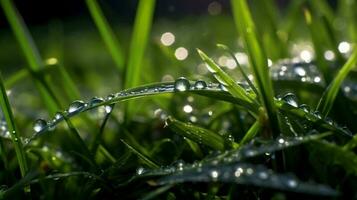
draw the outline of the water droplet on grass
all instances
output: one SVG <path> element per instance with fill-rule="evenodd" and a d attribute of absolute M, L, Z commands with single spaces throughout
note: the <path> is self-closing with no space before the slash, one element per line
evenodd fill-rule
<path fill-rule="evenodd" d="M 34 131 L 38 133 L 39 132 L 40 132 L 47 126 L 47 122 L 46 121 L 42 119 L 39 119 L 35 121 L 33 128 Z"/>
<path fill-rule="evenodd" d="M 107 114 L 111 113 L 112 109 L 113 109 L 113 105 L 106 105 L 105 107 L 105 111 Z"/>
<path fill-rule="evenodd" d="M 69 114 L 74 113 L 80 111 L 85 107 L 85 103 L 83 101 L 77 100 L 73 102 L 72 102 L 69 107 L 68 109 L 68 113 L 71 113 Z"/>
<path fill-rule="evenodd" d="M 102 98 L 94 97 L 90 100 L 89 104 L 90 106 L 94 106 L 103 102 L 103 99 Z"/>
<path fill-rule="evenodd" d="M 195 82 L 194 87 L 196 89 L 205 89 L 207 86 L 206 82 L 201 80 L 199 80 Z"/>
<path fill-rule="evenodd" d="M 186 78 L 182 77 L 178 78 L 175 82 L 174 87 L 175 91 L 181 91 L 179 92 L 186 91 L 190 88 L 190 84 L 188 80 Z"/>
<path fill-rule="evenodd" d="M 309 106 L 305 104 L 302 104 L 298 107 L 301 109 L 305 112 L 308 113 L 310 112 L 310 107 Z"/>
<path fill-rule="evenodd" d="M 292 93 L 288 93 L 281 99 L 290 105 L 297 108 L 298 106 L 297 100 L 296 96 Z"/>

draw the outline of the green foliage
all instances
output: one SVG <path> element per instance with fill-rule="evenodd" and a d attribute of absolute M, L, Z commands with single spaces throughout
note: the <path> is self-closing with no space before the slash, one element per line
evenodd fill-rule
<path fill-rule="evenodd" d="M 231 0 L 232 13 L 214 15 L 227 9 L 218 2 L 210 3 L 208 10 L 212 15 L 198 17 L 186 16 L 175 21 L 153 20 L 156 5 L 156 0 L 139 0 L 133 26 L 109 24 L 105 16 L 110 20 L 113 13 L 104 1 L 90 0 L 83 2 L 92 18 L 82 20 L 92 20 L 101 37 L 80 30 L 85 23 L 67 27 L 67 22 L 56 22 L 55 36 L 35 26 L 32 37 L 12 0 L 0 0 L 1 5 L 16 41 L 12 41 L 9 30 L 1 31 L 0 40 L 8 41 L 0 51 L 0 58 L 8 68 L 0 68 L 5 80 L 0 77 L 0 170 L 0 199 L 54 199 L 58 196 L 70 199 L 280 199 L 317 199 L 322 198 L 347 199 L 356 196 L 357 158 L 356 151 L 357 141 L 355 120 L 357 116 L 355 67 L 357 61 L 355 3 L 347 0 L 338 1 L 336 10 L 325 0 L 313 2 L 302 0 L 290 2 L 286 11 L 272 1 Z M 312 63 L 303 63 L 295 60 L 304 52 L 311 53 Z M 19 44 L 26 62 L 22 63 L 15 44 Z M 177 52 L 179 48 L 187 50 L 187 57 L 182 59 Z M 77 33 L 61 35 L 61 26 Z M 163 42 L 164 32 L 172 36 L 170 44 Z M 219 51 L 214 51 L 216 42 L 230 45 L 217 44 Z M 141 84 L 157 79 L 157 83 Z M 239 34 L 234 32 L 233 23 Z M 123 83 L 124 90 L 118 90 Z M 199 55 L 193 53 L 196 48 Z"/>

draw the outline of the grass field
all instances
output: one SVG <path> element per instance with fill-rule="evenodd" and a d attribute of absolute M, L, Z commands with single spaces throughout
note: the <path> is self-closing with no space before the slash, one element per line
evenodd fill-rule
<path fill-rule="evenodd" d="M 0 4 L 6 24 L 0 31 L 0 156 L 0 199 L 244 199 L 357 199 L 357 82 L 357 0 L 328 1 L 293 0 L 283 3 L 271 0 L 241 0 L 209 1 L 202 3 L 172 3 L 173 7 L 192 9 L 199 4 L 205 11 L 170 16 L 160 15 L 165 3 L 159 0 L 135 0 L 136 11 L 128 22 L 119 21 L 110 1 L 86 0 L 81 3 L 87 12 L 69 20 L 51 19 L 44 24 L 29 24 L 13 0 L 0 0 Z"/>

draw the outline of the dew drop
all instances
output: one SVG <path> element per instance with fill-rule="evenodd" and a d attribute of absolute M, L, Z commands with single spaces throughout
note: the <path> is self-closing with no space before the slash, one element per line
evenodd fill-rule
<path fill-rule="evenodd" d="M 211 170 L 210 176 L 215 180 L 218 178 L 219 174 L 219 172 L 215 170 L 213 170 L 212 172 Z"/>
<path fill-rule="evenodd" d="M 106 105 L 105 107 L 105 111 L 107 114 L 111 113 L 112 109 L 113 109 L 113 105 Z"/>
<path fill-rule="evenodd" d="M 99 104 L 103 102 L 103 99 L 102 98 L 94 97 L 90 100 L 89 104 L 90 106 L 94 106 Z"/>
<path fill-rule="evenodd" d="M 294 179 L 291 179 L 287 180 L 287 186 L 288 186 L 292 188 L 298 187 L 297 186 L 298 184 L 296 180 Z"/>
<path fill-rule="evenodd" d="M 281 99 L 290 105 L 294 107 L 298 107 L 297 99 L 295 95 L 292 93 L 288 93 Z"/>
<path fill-rule="evenodd" d="M 310 107 L 309 106 L 305 104 L 302 104 L 298 107 L 301 109 L 305 112 L 308 113 L 310 112 Z"/>
<path fill-rule="evenodd" d="M 140 175 L 144 173 L 145 169 L 143 167 L 139 167 L 138 169 L 137 167 L 136 174 L 139 175 Z"/>
<path fill-rule="evenodd" d="M 61 112 L 57 112 L 54 117 L 55 120 L 57 121 L 62 119 L 63 118 L 63 114 Z"/>
<path fill-rule="evenodd" d="M 179 92 L 186 91 L 190 88 L 190 84 L 188 80 L 186 78 L 182 77 L 179 78 L 175 81 L 174 86 L 175 91 L 181 91 Z"/>
<path fill-rule="evenodd" d="M 68 113 L 72 113 L 77 112 L 81 110 L 85 107 L 85 103 L 83 101 L 77 100 L 73 102 L 72 102 L 69 107 L 68 109 Z"/>
<path fill-rule="evenodd" d="M 47 122 L 45 120 L 41 119 L 37 119 L 34 124 L 33 129 L 34 131 L 38 133 L 39 132 L 40 132 L 47 126 Z"/>
<path fill-rule="evenodd" d="M 199 80 L 195 82 L 194 87 L 196 89 L 205 89 L 207 86 L 206 82 L 202 80 Z"/>

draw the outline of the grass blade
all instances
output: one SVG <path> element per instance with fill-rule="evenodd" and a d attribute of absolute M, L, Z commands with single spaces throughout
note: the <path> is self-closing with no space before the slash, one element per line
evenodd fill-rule
<path fill-rule="evenodd" d="M 261 125 L 258 119 L 250 128 L 246 134 L 244 136 L 240 143 L 240 147 L 241 146 L 247 143 L 253 139 L 257 134 L 260 130 L 261 129 Z"/>
<path fill-rule="evenodd" d="M 86 4 L 95 23 L 99 32 L 100 32 L 102 38 L 105 44 L 108 49 L 111 56 L 117 68 L 120 72 L 123 72 L 124 66 L 124 56 L 121 48 L 119 43 L 116 38 L 111 28 L 98 4 L 97 0 L 86 0 Z"/>
<path fill-rule="evenodd" d="M 145 51 L 147 45 L 151 27 L 155 4 L 155 0 L 140 0 L 138 5 L 132 37 L 130 45 L 125 78 L 124 88 L 131 88 L 138 85 L 140 81 L 140 75 L 143 75 L 142 70 Z M 126 107 L 126 114 L 130 113 L 133 109 L 131 104 L 129 102 Z"/>
<path fill-rule="evenodd" d="M 28 170 L 27 160 L 26 159 L 26 155 L 22 145 L 22 142 L 19 136 L 18 130 L 17 129 L 11 108 L 11 107 L 8 100 L 6 90 L 3 81 L 1 73 L 0 75 L 0 93 L 1 91 L 0 98 L 0 105 L 5 119 L 7 123 L 9 134 L 10 132 L 11 139 L 15 149 L 16 155 L 20 169 L 22 177 L 24 177 Z"/>
<path fill-rule="evenodd" d="M 28 68 L 34 78 L 35 84 L 39 91 L 50 113 L 54 114 L 59 108 L 59 103 L 55 99 L 52 92 L 49 91 L 49 87 L 46 84 L 43 79 L 35 75 L 44 65 L 39 53 L 22 19 L 12 2 L 12 0 L 1 0 L 0 2 L 3 9 L 6 17 L 19 43 L 28 63 Z"/>
<path fill-rule="evenodd" d="M 199 49 L 197 49 L 198 52 L 203 61 L 206 62 L 208 70 L 209 70 L 220 83 L 224 85 L 229 92 L 235 97 L 240 98 L 247 101 L 248 102 L 252 102 L 254 101 L 251 97 L 247 95 L 246 91 L 240 86 L 227 74 L 210 58 L 203 52 Z"/>
<path fill-rule="evenodd" d="M 243 39 L 248 55 L 250 64 L 253 68 L 254 76 L 260 95 L 261 101 L 265 108 L 270 124 L 271 131 L 276 137 L 279 132 L 279 124 L 275 106 L 274 103 L 274 92 L 272 82 L 269 76 L 269 70 L 266 56 L 261 44 L 259 43 L 257 34 L 256 29 L 251 16 L 246 0 L 231 0 L 231 3 L 233 11 L 234 20 L 239 33 Z"/>
<path fill-rule="evenodd" d="M 171 129 L 178 134 L 188 138 L 197 143 L 206 145 L 216 150 L 225 150 L 227 145 L 232 146 L 232 142 L 226 141 L 222 136 L 211 131 L 197 126 L 179 121 L 171 117 L 169 117 L 166 121 L 167 126 Z"/>
<path fill-rule="evenodd" d="M 333 105 L 340 88 L 343 81 L 351 70 L 356 66 L 357 60 L 357 48 L 355 48 L 350 57 L 344 65 L 339 71 L 337 75 L 326 90 L 321 98 L 316 110 L 320 110 L 322 115 L 325 117 L 328 115 Z"/>
<path fill-rule="evenodd" d="M 254 165 L 246 163 L 238 163 L 234 164 L 210 165 L 205 165 L 201 167 L 196 167 L 185 169 L 181 171 L 178 171 L 170 175 L 159 180 L 159 184 L 171 184 L 189 182 L 210 182 L 233 183 L 244 185 L 252 185 L 260 187 L 277 189 L 287 191 L 289 191 L 326 196 L 336 196 L 337 192 L 328 186 L 318 184 L 303 182 L 292 176 L 287 174 L 278 174 L 261 165 Z"/>

